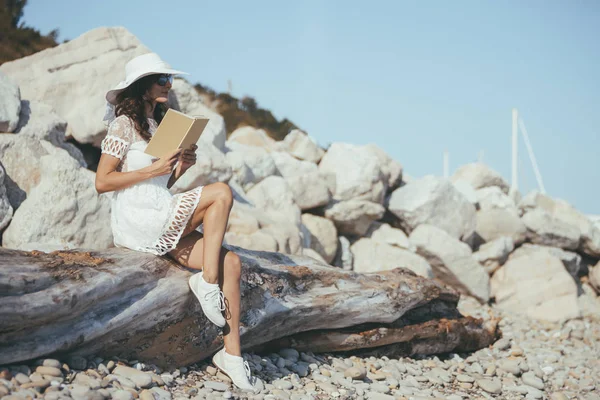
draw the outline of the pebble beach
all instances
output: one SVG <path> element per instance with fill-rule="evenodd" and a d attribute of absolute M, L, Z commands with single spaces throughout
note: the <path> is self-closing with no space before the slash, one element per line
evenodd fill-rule
<path fill-rule="evenodd" d="M 577 399 L 594 400 L 600 398 L 600 321 L 591 314 L 583 318 L 556 323 L 535 321 L 523 315 L 510 313 L 480 304 L 474 299 L 466 297 L 458 305 L 463 314 L 483 318 L 498 318 L 502 336 L 494 345 L 469 354 L 451 354 L 410 358 L 340 357 L 334 354 L 301 353 L 291 348 L 268 354 L 244 353 L 253 374 L 263 380 L 256 393 L 243 392 L 233 386 L 229 378 L 218 370 L 208 361 L 171 370 L 163 370 L 136 360 L 73 357 L 65 360 L 41 359 L 31 364 L 0 367 L 0 395 L 2 399 L 13 400 L 42 398 L 50 400 L 69 399 L 117 400 L 220 399 L 292 400 L 341 399 L 408 400 L 443 399 L 453 400 L 470 399 Z"/>

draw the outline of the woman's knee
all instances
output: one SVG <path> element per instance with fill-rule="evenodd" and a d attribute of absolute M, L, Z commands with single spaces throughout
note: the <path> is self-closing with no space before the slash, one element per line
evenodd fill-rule
<path fill-rule="evenodd" d="M 230 251 L 226 254 L 224 262 L 225 275 L 239 280 L 241 276 L 241 272 L 242 266 L 240 257 L 236 254 Z"/>
<path fill-rule="evenodd" d="M 212 185 L 215 192 L 215 201 L 220 202 L 227 206 L 231 208 L 233 204 L 233 194 L 231 189 L 229 185 L 222 182 L 218 182 L 213 184 Z"/>

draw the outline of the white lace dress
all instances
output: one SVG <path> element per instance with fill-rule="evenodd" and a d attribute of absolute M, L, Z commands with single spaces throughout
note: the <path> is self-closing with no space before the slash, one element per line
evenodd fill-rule
<path fill-rule="evenodd" d="M 174 196 L 167 187 L 169 175 L 164 175 L 146 180 L 124 189 L 113 192 L 111 214 L 111 223 L 115 246 L 162 255 L 174 249 L 180 238 L 201 197 L 202 186 Z M 121 159 L 116 171 L 125 172 L 137 170 L 150 165 L 155 158 L 143 152 L 148 144 L 138 133 L 133 122 L 126 116 L 119 116 L 109 125 L 107 135 L 101 143 L 101 152 Z M 155 120 L 149 119 L 150 127 L 149 131 L 152 135 L 158 126 Z"/>

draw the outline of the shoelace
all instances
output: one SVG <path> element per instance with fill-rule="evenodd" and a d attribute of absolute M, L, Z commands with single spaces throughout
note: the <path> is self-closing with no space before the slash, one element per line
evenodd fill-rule
<path fill-rule="evenodd" d="M 251 371 L 249 365 L 247 361 L 244 361 L 243 364 L 246 374 L 246 375 L 250 381 L 251 377 L 252 379 Z"/>
<path fill-rule="evenodd" d="M 211 301 L 217 305 L 220 311 L 224 311 L 226 307 L 225 306 L 224 295 L 222 291 L 220 290 L 215 290 L 208 293 L 204 296 L 206 301 Z"/>

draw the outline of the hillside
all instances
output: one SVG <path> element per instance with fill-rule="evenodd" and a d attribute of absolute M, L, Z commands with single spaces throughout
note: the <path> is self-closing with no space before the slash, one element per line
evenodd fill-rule
<path fill-rule="evenodd" d="M 54 30 L 44 37 L 40 32 L 33 28 L 25 26 L 21 21 L 23 14 L 23 10 L 28 0 L 5 0 L 0 3 L 0 45 L 0 64 L 9 61 L 27 56 L 50 47 L 53 47 L 57 45 L 58 30 Z"/>

